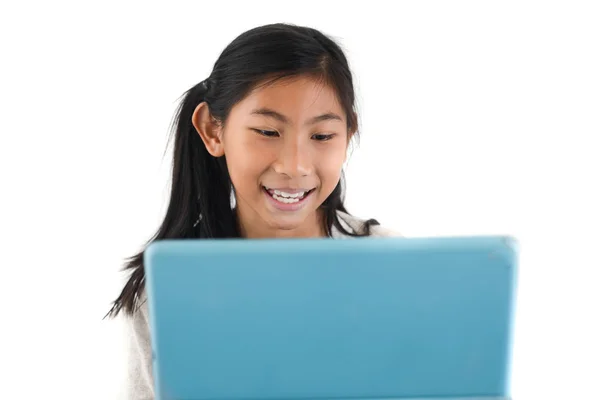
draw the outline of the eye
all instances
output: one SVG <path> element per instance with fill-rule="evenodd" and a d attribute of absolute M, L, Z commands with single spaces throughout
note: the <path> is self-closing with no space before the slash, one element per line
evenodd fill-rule
<path fill-rule="evenodd" d="M 334 134 L 316 134 L 312 136 L 313 139 L 319 141 L 327 141 L 331 139 L 336 135 Z"/>
<path fill-rule="evenodd" d="M 263 136 L 270 137 L 278 137 L 279 135 L 279 133 L 275 131 L 262 130 L 258 129 L 251 129 L 254 131 Z"/>

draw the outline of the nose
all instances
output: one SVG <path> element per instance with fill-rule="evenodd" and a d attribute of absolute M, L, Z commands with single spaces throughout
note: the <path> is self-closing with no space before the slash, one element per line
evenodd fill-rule
<path fill-rule="evenodd" d="M 296 138 L 288 138 L 288 140 L 284 140 L 282 146 L 279 150 L 278 156 L 273 166 L 274 170 L 279 174 L 286 175 L 291 178 L 303 177 L 311 174 L 313 168 L 312 163 L 312 159 L 309 146 L 301 142 Z"/>

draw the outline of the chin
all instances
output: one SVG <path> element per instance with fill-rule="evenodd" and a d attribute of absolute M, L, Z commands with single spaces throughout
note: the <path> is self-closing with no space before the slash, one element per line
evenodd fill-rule
<path fill-rule="evenodd" d="M 283 230 L 293 230 L 298 228 L 302 224 L 302 220 L 299 221 L 297 218 L 272 218 L 269 225 L 274 229 Z"/>
<path fill-rule="evenodd" d="M 269 225 L 274 229 L 283 230 L 293 230 L 298 228 L 302 225 L 307 216 L 303 215 L 275 216 L 271 215 L 267 220 Z"/>

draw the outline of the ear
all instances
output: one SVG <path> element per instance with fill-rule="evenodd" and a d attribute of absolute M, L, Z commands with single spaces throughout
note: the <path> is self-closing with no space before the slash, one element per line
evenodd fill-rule
<path fill-rule="evenodd" d="M 353 112 L 352 119 L 351 127 L 348 130 L 347 139 L 346 154 L 344 160 L 344 162 L 346 162 L 348 157 L 348 152 L 350 151 L 350 147 L 352 143 L 352 140 L 358 128 L 357 127 L 358 116 L 357 116 L 356 112 Z"/>
<path fill-rule="evenodd" d="M 348 133 L 348 143 L 349 143 L 358 129 L 358 116 L 356 112 L 352 112 L 352 116 L 349 116 L 349 125 L 347 133 Z"/>
<path fill-rule="evenodd" d="M 192 116 L 192 123 L 204 143 L 207 150 L 213 157 L 220 157 L 224 155 L 224 148 L 222 138 L 222 132 L 221 125 L 217 123 L 212 116 L 206 102 L 201 102 L 196 108 Z"/>

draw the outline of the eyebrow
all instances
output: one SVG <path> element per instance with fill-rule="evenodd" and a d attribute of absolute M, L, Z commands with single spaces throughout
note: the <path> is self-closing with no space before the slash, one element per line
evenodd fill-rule
<path fill-rule="evenodd" d="M 253 115 L 259 115 L 269 117 L 277 120 L 285 124 L 289 124 L 290 123 L 288 118 L 282 114 L 274 110 L 268 108 L 262 107 L 264 108 L 255 109 L 250 113 Z M 314 117 L 308 120 L 304 125 L 310 125 L 325 121 L 333 120 L 337 120 L 343 122 L 342 118 L 338 115 L 331 112 L 330 112 Z"/>

